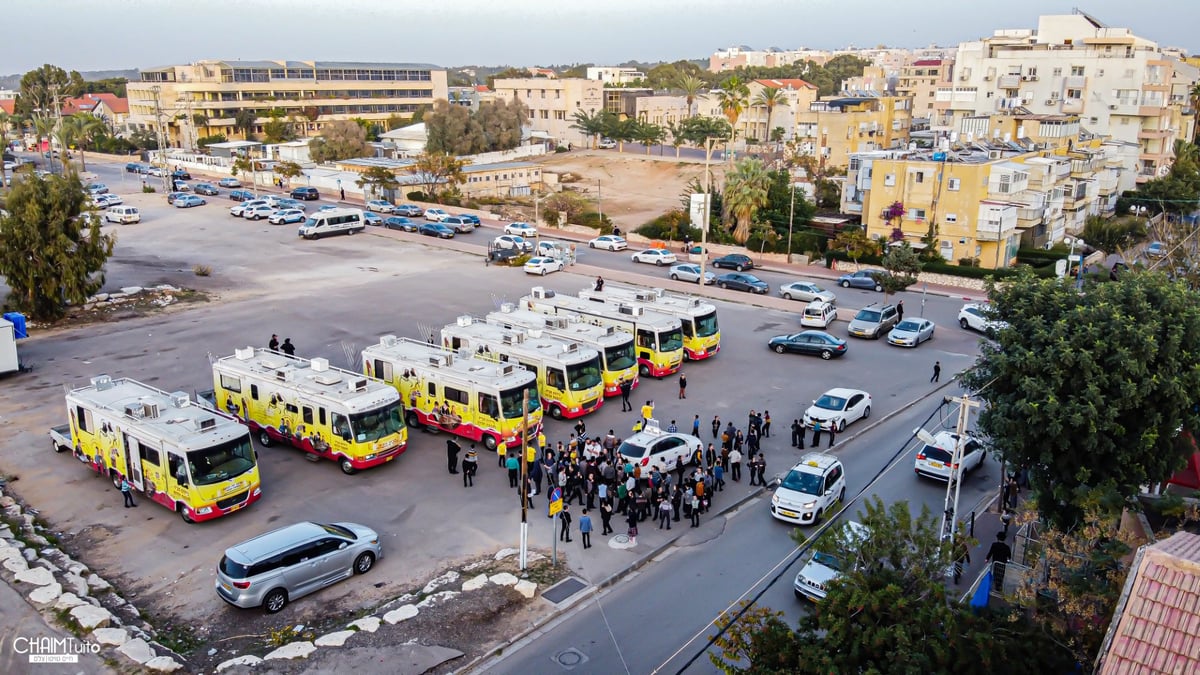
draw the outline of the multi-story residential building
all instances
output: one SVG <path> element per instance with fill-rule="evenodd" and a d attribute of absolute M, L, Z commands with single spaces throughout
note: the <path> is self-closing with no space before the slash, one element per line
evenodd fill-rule
<path fill-rule="evenodd" d="M 450 104 L 457 105 L 468 108 L 472 110 L 477 110 L 482 101 L 489 98 L 491 93 L 489 88 L 485 85 L 473 85 L 469 86 L 452 86 L 448 88 L 448 100 Z"/>
<path fill-rule="evenodd" d="M 692 111 L 688 110 L 686 97 L 673 95 L 654 95 L 635 98 L 635 116 L 639 121 L 664 126 L 669 126 L 689 117 Z M 694 101 L 693 109 L 697 108 Z"/>
<path fill-rule="evenodd" d="M 783 128 L 785 140 L 793 138 L 795 133 L 797 114 L 810 110 L 811 106 L 817 101 L 818 89 L 815 85 L 801 79 L 758 79 L 748 83 L 749 94 L 745 111 L 739 116 L 737 124 L 738 136 L 744 139 L 756 139 L 761 142 L 769 141 L 772 129 Z M 762 93 L 768 89 L 778 90 L 783 96 L 783 102 L 774 106 L 770 112 L 761 102 Z"/>
<path fill-rule="evenodd" d="M 802 49 L 794 50 L 783 50 L 775 48 L 759 50 L 743 45 L 716 50 L 709 58 L 709 71 L 715 73 L 753 66 L 766 67 L 776 67 L 811 61 L 819 65 L 825 63 L 830 57 L 829 52 L 821 50 Z"/>
<path fill-rule="evenodd" d="M 529 110 L 529 125 L 532 131 L 560 144 L 584 145 L 590 140 L 582 131 L 573 128 L 575 114 L 580 111 L 591 116 L 605 108 L 603 83 L 583 78 L 502 78 L 495 80 L 493 86 L 496 98 L 521 101 Z"/>
<path fill-rule="evenodd" d="M 1016 116 L 973 118 L 979 130 L 1000 136 L 951 145 L 932 151 L 886 151 L 851 154 L 842 196 L 842 211 L 860 215 L 870 237 L 891 242 L 900 235 L 917 249 L 923 247 L 932 227 L 939 254 L 950 262 L 973 258 L 986 268 L 1010 266 L 1020 245 L 1041 246 L 1082 230 L 1085 217 L 1114 209 L 1120 162 L 1099 139 L 1082 131 L 1076 116 Z M 899 202 L 905 213 L 900 219 L 888 220 L 888 208 Z"/>
<path fill-rule="evenodd" d="M 618 67 L 588 67 L 586 71 L 586 78 L 590 80 L 597 80 L 605 84 L 618 85 L 622 85 L 635 83 L 645 79 L 645 74 L 634 68 Z"/>
<path fill-rule="evenodd" d="M 898 77 L 890 75 L 882 68 L 877 66 L 867 66 L 861 75 L 842 80 L 840 92 L 847 95 L 884 95 L 895 94 L 898 81 Z"/>
<path fill-rule="evenodd" d="M 797 141 L 799 154 L 817 157 L 823 166 L 846 166 L 850 153 L 902 148 L 908 145 L 911 122 L 910 98 L 884 97 L 833 97 L 813 102 L 807 111 L 797 112 L 793 138 Z"/>
<path fill-rule="evenodd" d="M 187 64 L 141 70 L 139 81 L 127 83 L 130 126 L 155 132 L 162 130 L 169 145 L 193 145 L 200 136 L 223 134 L 229 138 L 244 138 L 240 129 L 235 129 L 235 115 L 246 109 L 256 114 L 253 133 L 261 133 L 270 111 L 278 110 L 305 135 L 318 131 L 331 121 L 357 118 L 381 122 L 393 116 L 411 116 L 417 109 L 430 107 L 435 100 L 448 98 L 447 75 L 444 68 L 426 64 L 298 61 L 238 61 L 208 60 Z"/>
<path fill-rule="evenodd" d="M 1162 174 L 1170 165 L 1174 140 L 1190 137 L 1195 111 L 1176 93 L 1187 86 L 1186 78 L 1176 78 L 1176 70 L 1184 74 L 1183 63 L 1151 41 L 1133 34 L 1129 29 L 1108 27 L 1082 12 L 1069 15 L 1040 16 L 1037 29 L 997 30 L 990 38 L 958 45 L 952 82 L 938 88 L 937 99 L 955 119 L 1017 108 L 1036 114 L 1079 114 L 1084 127 L 1109 134 L 1114 141 L 1135 144 L 1141 149 L 1134 168 L 1140 183 Z"/>
<path fill-rule="evenodd" d="M 79 113 L 87 113 L 104 121 L 111 131 L 123 130 L 126 126 L 129 115 L 129 103 L 127 98 L 123 98 L 110 93 L 88 93 L 79 97 L 63 100 L 62 111 L 63 116 Z"/>
<path fill-rule="evenodd" d="M 910 97 L 913 102 L 912 113 L 914 118 L 923 118 L 928 119 L 934 116 L 934 104 L 937 94 L 938 88 L 949 84 L 953 61 L 938 59 L 918 59 L 902 67 L 895 90 L 897 95 Z"/>

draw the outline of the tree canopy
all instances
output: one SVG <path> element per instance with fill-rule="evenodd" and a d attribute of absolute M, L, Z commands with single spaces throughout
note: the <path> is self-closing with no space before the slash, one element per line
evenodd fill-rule
<path fill-rule="evenodd" d="M 102 234 L 100 220 L 89 213 L 87 196 L 76 173 L 70 169 L 63 175 L 54 175 L 44 178 L 29 174 L 14 182 L 4 201 L 8 216 L 0 216 L 0 272 L 10 287 L 9 305 L 35 319 L 52 320 L 65 315 L 66 303 L 81 304 L 104 285 L 104 276 L 101 272 L 115 245 L 115 236 Z"/>
<path fill-rule="evenodd" d="M 309 141 L 310 158 L 315 162 L 322 163 L 372 155 L 371 149 L 366 139 L 366 131 L 358 124 L 352 120 L 341 120 L 333 122 L 322 129 L 321 135 L 313 138 Z"/>
<path fill-rule="evenodd" d="M 464 181 L 463 169 L 465 165 L 464 161 L 446 153 L 434 152 L 427 151 L 418 156 L 415 162 L 408 170 L 425 189 L 430 201 L 437 201 L 437 194 L 443 188 L 453 188 Z"/>
<path fill-rule="evenodd" d="M 391 169 L 379 166 L 373 166 L 364 171 L 355 182 L 358 187 L 362 188 L 378 198 L 382 198 L 399 187 L 399 181 Z"/>
<path fill-rule="evenodd" d="M 1001 286 L 990 289 L 996 318 L 1011 326 L 998 332 L 996 344 L 984 343 L 981 358 L 964 375 L 963 384 L 987 403 L 979 418 L 979 428 L 990 437 L 993 447 L 1011 464 L 1027 467 L 1040 514 L 1059 527 L 1069 527 L 1078 521 L 1082 497 L 1097 487 L 1127 497 L 1136 494 L 1140 485 L 1163 481 L 1182 466 L 1187 452 L 1174 440 L 1180 429 L 1200 429 L 1200 410 L 1193 399 L 1200 386 L 1200 311 L 1192 291 L 1156 272 L 1126 273 L 1117 282 L 1094 284 L 1081 294 L 1069 281 L 1037 279 L 1027 269 Z"/>
<path fill-rule="evenodd" d="M 726 210 L 727 220 L 733 220 L 732 234 L 735 241 L 744 244 L 750 236 L 751 227 L 760 209 L 767 205 L 771 178 L 761 160 L 755 157 L 749 157 L 738 162 L 735 166 L 733 172 L 727 175 L 724 192 L 724 206 Z"/>
<path fill-rule="evenodd" d="M 917 277 L 923 266 L 917 253 L 908 242 L 903 242 L 897 245 L 890 245 L 882 258 L 882 265 L 890 274 L 881 279 L 880 283 L 885 293 L 890 295 L 907 288 L 917 281 Z"/>
<path fill-rule="evenodd" d="M 423 116 L 427 135 L 426 150 L 460 156 L 512 149 L 520 145 L 522 128 L 528 117 L 528 109 L 519 101 L 500 100 L 482 102 L 477 110 L 473 111 L 464 106 L 452 105 L 446 100 L 436 101 L 432 110 Z"/>

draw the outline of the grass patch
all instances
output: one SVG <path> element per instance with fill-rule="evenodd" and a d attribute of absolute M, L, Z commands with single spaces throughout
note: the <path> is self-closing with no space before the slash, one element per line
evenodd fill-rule
<path fill-rule="evenodd" d="M 70 632 L 78 638 L 83 638 L 85 634 L 83 630 L 75 621 L 68 609 L 54 609 L 53 613 L 59 625 Z"/>
<path fill-rule="evenodd" d="M 199 647 L 207 643 L 205 639 L 200 638 L 190 625 L 180 624 L 164 617 L 153 614 L 148 611 L 142 611 L 143 617 L 155 630 L 155 641 L 179 655 L 186 656 Z"/>

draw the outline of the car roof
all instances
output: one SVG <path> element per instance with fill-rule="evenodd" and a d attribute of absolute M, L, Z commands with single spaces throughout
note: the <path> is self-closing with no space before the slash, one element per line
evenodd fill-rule
<path fill-rule="evenodd" d="M 307 521 L 290 525 L 270 531 L 230 547 L 225 551 L 226 556 L 242 564 L 254 563 L 309 540 L 329 534 L 324 528 L 315 523 Z"/>
<path fill-rule="evenodd" d="M 843 398 L 848 398 L 856 394 L 870 395 L 866 392 L 861 390 L 848 388 L 833 388 L 826 391 L 823 395 L 828 395 Z"/>
<path fill-rule="evenodd" d="M 805 308 L 806 310 L 811 309 L 823 309 L 827 307 L 832 307 L 832 303 L 826 301 L 820 300 L 814 300 L 809 303 Z"/>
<path fill-rule="evenodd" d="M 840 464 L 840 460 L 831 455 L 818 453 L 813 452 L 805 455 L 790 469 L 806 473 L 823 473 L 833 466 Z"/>

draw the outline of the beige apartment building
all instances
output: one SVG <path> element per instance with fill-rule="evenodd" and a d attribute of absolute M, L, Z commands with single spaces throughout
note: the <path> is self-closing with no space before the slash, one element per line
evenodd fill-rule
<path fill-rule="evenodd" d="M 333 121 L 357 118 L 381 122 L 395 115 L 405 117 L 448 96 L 446 69 L 426 64 L 295 61 L 244 61 L 204 60 L 189 64 L 142 69 L 139 81 L 127 83 L 130 127 L 157 132 L 160 126 L 169 146 L 193 147 L 200 137 L 221 134 L 232 140 L 244 138 L 233 126 L 238 111 L 250 110 L 256 113 L 255 133 L 261 133 L 270 111 L 279 109 L 301 136 L 318 133 L 323 126 Z"/>
<path fill-rule="evenodd" d="M 794 137 L 799 154 L 817 157 L 823 166 L 846 166 L 851 153 L 904 148 L 909 144 L 911 121 L 911 99 L 899 97 L 882 96 L 878 97 L 831 97 L 812 103 L 808 110 L 796 113 Z"/>
<path fill-rule="evenodd" d="M 912 114 L 914 118 L 931 119 L 935 114 L 935 104 L 938 88 L 949 84 L 953 64 L 953 60 L 931 59 L 919 59 L 902 67 L 896 84 L 895 93 L 900 96 L 907 96 L 913 100 Z"/>
<path fill-rule="evenodd" d="M 495 99 L 520 100 L 529 110 L 529 125 L 535 137 L 541 137 L 561 144 L 586 145 L 590 140 L 582 131 L 572 128 L 575 113 L 581 111 L 591 116 L 604 109 L 605 103 L 603 82 L 581 78 L 502 78 L 496 80 L 493 86 Z"/>
<path fill-rule="evenodd" d="M 934 130 L 953 128 L 960 117 L 984 115 L 1015 108 L 1035 114 L 1078 114 L 1084 128 L 1111 136 L 1112 141 L 1138 147 L 1138 154 L 1129 167 L 1136 172 L 1137 183 L 1164 174 L 1171 164 L 1174 141 L 1192 137 L 1195 116 L 1186 93 L 1196 81 L 1196 70 L 1150 40 L 1134 35 L 1128 28 L 1112 28 L 1079 11 L 1070 15 L 1040 16 L 1037 28 L 996 30 L 991 38 L 959 44 L 951 81 L 938 87 L 935 109 L 941 104 L 946 114 L 933 125 Z"/>

